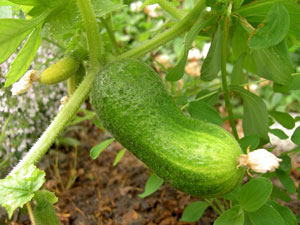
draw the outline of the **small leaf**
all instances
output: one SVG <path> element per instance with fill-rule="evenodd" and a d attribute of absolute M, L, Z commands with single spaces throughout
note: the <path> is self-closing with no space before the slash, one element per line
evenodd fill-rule
<path fill-rule="evenodd" d="M 300 126 L 298 126 L 295 130 L 291 138 L 291 139 L 296 145 L 300 146 Z"/>
<path fill-rule="evenodd" d="M 97 145 L 93 147 L 92 148 L 90 151 L 90 155 L 92 159 L 96 159 L 100 154 L 103 151 L 116 139 L 112 138 L 107 140 L 106 140 Z"/>
<path fill-rule="evenodd" d="M 288 136 L 284 133 L 285 132 L 279 129 L 269 129 L 269 132 L 281 139 L 284 140 L 288 138 L 290 137 Z"/>
<path fill-rule="evenodd" d="M 294 128 L 295 124 L 295 122 L 292 116 L 291 116 L 287 113 L 276 111 L 270 111 L 269 114 L 271 116 L 284 127 L 288 129 L 290 129 Z"/>
<path fill-rule="evenodd" d="M 273 188 L 271 196 L 273 198 L 277 198 L 287 202 L 290 202 L 291 201 L 291 197 L 283 190 L 277 186 L 275 185 L 273 185 Z"/>
<path fill-rule="evenodd" d="M 247 212 L 247 213 L 252 224 L 253 225 L 285 225 L 284 221 L 280 214 L 272 207 L 266 204 L 256 211 L 252 212 Z"/>
<path fill-rule="evenodd" d="M 117 155 L 113 164 L 113 166 L 116 166 L 120 160 L 121 160 L 124 155 L 126 151 L 126 149 L 121 149 L 123 150 L 119 151 Z"/>
<path fill-rule="evenodd" d="M 148 179 L 146 183 L 144 192 L 141 194 L 139 194 L 140 199 L 141 198 L 144 198 L 149 196 L 156 191 L 161 187 L 164 181 L 154 173 L 152 173 L 150 177 Z"/>
<path fill-rule="evenodd" d="M 190 112 L 191 117 L 201 120 L 210 122 L 211 123 L 221 126 L 223 122 L 221 117 L 217 111 L 211 106 L 201 101 L 193 101 L 195 102 L 190 102 L 188 109 L 189 114 Z"/>
<path fill-rule="evenodd" d="M 257 50 L 253 50 L 253 54 L 256 66 L 256 70 L 257 75 L 266 79 L 271 80 L 277 83 L 284 85 L 290 84 L 292 80 L 291 74 L 295 71 L 289 58 L 287 58 L 283 50 L 284 47 L 287 48 L 285 42 L 283 41 L 276 46 L 268 48 Z"/>
<path fill-rule="evenodd" d="M 184 74 L 186 62 L 187 60 L 188 54 L 194 40 L 198 34 L 211 20 L 215 18 L 216 17 L 212 17 L 210 20 L 206 21 L 202 16 L 192 27 L 185 37 L 184 45 L 183 47 L 181 56 L 176 64 L 176 66 L 169 71 L 166 76 L 166 80 L 171 81 L 176 81 L 181 79 Z"/>
<path fill-rule="evenodd" d="M 248 147 L 250 146 L 250 149 L 251 151 L 257 149 L 258 145 L 259 145 L 260 141 L 259 137 L 256 135 L 248 135 L 250 136 L 245 136 L 237 141 L 239 142 L 239 143 L 244 153 L 246 154 L 247 152 Z"/>
<path fill-rule="evenodd" d="M 244 223 L 244 213 L 240 206 L 235 206 L 230 209 L 225 211 L 225 212 L 220 215 L 214 223 L 213 225 L 243 225 Z"/>
<path fill-rule="evenodd" d="M 24 168 L 20 171 L 13 174 L 9 175 L 4 179 L 0 180 L 0 205 L 4 207 L 7 211 L 10 219 L 16 208 L 21 207 L 28 202 L 34 197 L 34 193 L 42 186 L 45 181 L 45 172 L 38 169 L 33 165 Z"/>
<path fill-rule="evenodd" d="M 231 86 L 231 90 L 232 90 L 237 93 L 242 97 L 243 101 L 244 112 L 243 115 L 243 129 L 246 136 L 252 135 L 256 135 L 263 139 L 264 140 L 268 140 L 268 125 L 269 121 L 266 106 L 262 99 L 254 94 L 238 86 Z"/>
<path fill-rule="evenodd" d="M 59 138 L 58 140 L 59 144 L 64 145 L 66 145 L 74 147 L 77 145 L 78 146 L 80 145 L 80 141 L 76 139 L 68 137 L 62 137 L 64 138 Z"/>
<path fill-rule="evenodd" d="M 205 59 L 202 65 L 201 70 L 201 79 L 205 81 L 210 81 L 217 77 L 218 74 L 221 68 L 221 49 L 222 35 L 221 26 L 219 25 L 214 37 L 206 58 Z"/>
<path fill-rule="evenodd" d="M 290 209 L 284 206 L 282 206 L 278 203 L 274 201 L 270 201 L 269 204 L 270 205 L 279 213 L 285 222 L 285 225 L 297 225 L 297 219 L 293 213 Z"/>
<path fill-rule="evenodd" d="M 300 88 L 300 73 L 297 73 L 293 74 L 293 79 L 291 83 L 289 88 L 291 89 L 289 90 L 299 90 Z"/>
<path fill-rule="evenodd" d="M 12 63 L 9 71 L 6 77 L 5 87 L 7 87 L 14 83 L 21 77 L 22 77 L 30 65 L 35 56 L 38 49 L 41 43 L 41 37 L 40 35 L 42 26 L 40 26 L 34 30 L 30 35 L 28 39 L 16 57 Z"/>
<path fill-rule="evenodd" d="M 281 170 L 276 169 L 276 174 L 279 179 L 281 183 L 290 194 L 294 194 L 296 192 L 296 188 L 295 184 L 293 180 L 290 176 L 290 175 Z"/>
<path fill-rule="evenodd" d="M 46 201 L 52 204 L 56 203 L 58 200 L 58 199 L 54 193 L 47 190 L 39 190 L 36 192 L 35 193 L 34 197 L 35 201 L 39 204 L 43 204 L 41 203 Z"/>
<path fill-rule="evenodd" d="M 235 64 L 233 70 L 231 74 L 231 85 L 239 85 L 245 83 L 244 73 L 243 72 L 243 68 L 244 60 L 246 55 L 244 54 L 242 54 L 238 59 Z"/>
<path fill-rule="evenodd" d="M 267 48 L 275 45 L 282 41 L 284 39 L 288 32 L 290 24 L 290 17 L 288 12 L 284 4 L 279 2 L 278 3 L 274 3 L 269 12 L 266 18 L 263 22 L 261 26 L 259 25 L 257 29 L 254 33 L 250 38 L 248 44 L 250 48 L 259 49 L 263 48 Z"/>
<path fill-rule="evenodd" d="M 180 222 L 195 222 L 199 220 L 204 212 L 207 208 L 209 205 L 205 202 L 201 201 L 197 201 L 191 203 L 185 207 L 184 211 L 180 220 Z"/>
<path fill-rule="evenodd" d="M 288 174 L 290 174 L 292 167 L 291 159 L 289 155 L 285 154 L 281 154 L 280 159 L 281 157 L 282 161 L 280 163 L 279 169 L 283 171 Z"/>
<path fill-rule="evenodd" d="M 94 124 L 101 130 L 105 131 L 105 127 L 104 129 L 102 122 L 97 118 L 94 119 Z"/>
<path fill-rule="evenodd" d="M 39 201 L 38 201 L 36 206 L 33 211 L 33 215 L 35 220 L 35 224 L 38 225 L 59 225 L 60 223 L 53 206 L 49 201 L 45 200 L 41 200 Z"/>
<path fill-rule="evenodd" d="M 232 200 L 230 201 L 236 200 L 238 196 L 241 189 L 241 185 L 240 185 L 238 186 L 237 186 L 234 190 L 229 193 L 222 195 L 221 197 L 227 200 Z"/>
<path fill-rule="evenodd" d="M 210 91 L 206 89 L 202 90 L 197 94 L 197 95 L 195 99 L 195 101 L 202 101 L 212 106 L 216 104 L 218 100 L 219 92 L 215 93 Z M 197 99 L 202 98 L 199 100 Z"/>
<path fill-rule="evenodd" d="M 244 185 L 241 190 L 238 196 L 238 200 L 241 206 L 244 210 L 249 212 L 253 212 L 257 210 L 265 204 L 269 198 L 272 192 L 272 183 L 269 179 L 262 177 L 258 177 L 260 178 L 254 179 Z"/>

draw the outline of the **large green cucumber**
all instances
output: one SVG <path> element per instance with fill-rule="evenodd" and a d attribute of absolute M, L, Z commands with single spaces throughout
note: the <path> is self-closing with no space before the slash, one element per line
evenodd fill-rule
<path fill-rule="evenodd" d="M 195 196 L 204 197 L 212 197 L 221 195 L 230 191 L 241 181 L 245 170 L 237 167 L 237 158 L 242 152 L 240 147 L 233 137 L 221 127 L 185 116 L 175 104 L 171 96 L 167 93 L 162 80 L 151 67 L 142 62 L 131 59 L 125 59 L 108 65 L 96 76 L 91 93 L 92 103 L 105 128 L 125 147 L 144 163 L 160 177 L 177 189 Z"/>

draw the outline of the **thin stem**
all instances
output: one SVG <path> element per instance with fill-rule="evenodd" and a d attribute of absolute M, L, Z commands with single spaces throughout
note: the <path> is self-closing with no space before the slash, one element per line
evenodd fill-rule
<path fill-rule="evenodd" d="M 157 2 L 161 7 L 162 8 L 172 16 L 177 19 L 180 20 L 182 20 L 186 14 L 185 12 L 179 10 L 172 4 L 166 0 L 158 0 Z"/>
<path fill-rule="evenodd" d="M 80 106 L 89 94 L 94 78 L 98 71 L 94 69 L 88 72 L 86 76 L 67 103 L 59 113 L 37 142 L 34 144 L 30 150 L 11 172 L 10 175 L 20 170 L 24 167 L 37 163 L 47 151 L 52 144 L 55 140 L 58 134 L 63 130 L 66 125 L 74 116 L 78 110 Z"/>
<path fill-rule="evenodd" d="M 217 214 L 221 215 L 222 213 L 210 200 L 206 199 L 204 199 L 209 205 Z"/>
<path fill-rule="evenodd" d="M 101 18 L 100 19 L 101 23 L 103 24 L 107 32 L 113 47 L 117 54 L 120 54 L 121 52 L 120 47 L 119 47 L 114 34 L 113 30 L 112 30 L 110 25 L 109 25 L 105 19 Z"/>
<path fill-rule="evenodd" d="M 66 50 L 66 48 L 60 44 L 46 37 L 43 37 L 43 41 L 44 40 L 58 47 L 63 50 Z"/>
<path fill-rule="evenodd" d="M 85 26 L 87 35 L 87 41 L 89 50 L 91 65 L 93 67 L 98 67 L 99 65 L 100 64 L 104 62 L 102 52 L 101 38 L 100 34 L 94 11 L 91 4 L 90 0 L 77 0 L 78 6 Z"/>
<path fill-rule="evenodd" d="M 230 24 L 230 16 L 232 4 L 230 3 L 228 7 L 228 11 L 224 21 L 224 26 L 222 38 L 222 43 L 221 62 L 221 68 L 222 84 L 224 92 L 225 105 L 228 113 L 229 119 L 234 137 L 238 140 L 239 139 L 234 119 L 233 117 L 232 106 L 230 102 L 230 97 L 228 85 L 227 80 L 227 73 L 226 69 L 227 57 L 228 37 Z"/>
<path fill-rule="evenodd" d="M 36 225 L 35 220 L 33 214 L 33 213 L 30 202 L 27 202 L 26 205 L 27 209 L 30 219 L 32 225 Z"/>
<path fill-rule="evenodd" d="M 162 33 L 159 34 L 152 39 L 145 42 L 143 44 L 120 55 L 118 58 L 129 58 L 131 57 L 138 58 L 142 56 L 160 46 L 173 39 L 177 36 L 180 35 L 189 29 L 194 23 L 198 18 L 202 11 L 204 10 L 205 6 L 205 0 L 200 0 L 189 14 L 182 20 L 167 30 Z"/>
<path fill-rule="evenodd" d="M 222 212 L 222 214 L 225 210 L 224 207 L 218 198 L 216 198 L 214 199 L 217 205 Z"/>

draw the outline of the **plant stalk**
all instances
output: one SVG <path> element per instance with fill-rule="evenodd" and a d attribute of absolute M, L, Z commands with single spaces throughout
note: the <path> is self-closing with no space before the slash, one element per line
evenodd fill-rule
<path fill-rule="evenodd" d="M 87 36 L 87 40 L 89 51 L 91 66 L 94 67 L 98 67 L 99 65 L 100 64 L 104 62 L 103 58 L 102 47 L 101 37 L 99 31 L 98 25 L 97 23 L 95 14 L 90 0 L 77 0 L 78 5 L 85 27 Z"/>
<path fill-rule="evenodd" d="M 232 5 L 232 3 L 229 3 L 227 14 L 224 21 L 223 33 L 222 38 L 221 64 L 221 68 L 222 84 L 224 92 L 225 105 L 227 110 L 229 119 L 233 134 L 237 141 L 239 139 L 234 119 L 232 110 L 232 106 L 230 101 L 230 97 L 228 85 L 227 80 L 227 73 L 226 69 L 227 57 L 228 39 L 230 24 L 230 16 Z"/>
<path fill-rule="evenodd" d="M 100 19 L 101 23 L 102 23 L 106 30 L 108 34 L 109 38 L 116 53 L 119 54 L 121 53 L 120 47 L 119 47 L 114 34 L 113 29 L 112 31 L 111 27 L 105 19 L 101 18 Z"/>
<path fill-rule="evenodd" d="M 199 0 L 198 2 L 193 9 L 188 15 L 184 17 L 184 19 L 177 23 L 173 26 L 167 30 L 151 39 L 145 42 L 139 46 L 126 52 L 122 54 L 118 57 L 115 59 L 126 58 L 138 58 L 144 55 L 149 52 L 173 39 L 175 37 L 182 34 L 183 33 L 189 29 L 195 22 L 199 17 L 202 11 L 204 10 L 205 6 L 205 0 Z"/>
<path fill-rule="evenodd" d="M 27 209 L 30 219 L 32 225 L 36 225 L 35 220 L 33 214 L 32 208 L 30 202 L 27 202 L 26 205 Z"/>
<path fill-rule="evenodd" d="M 173 17 L 177 19 L 177 20 L 181 20 L 185 17 L 186 13 L 177 9 L 175 6 L 166 0 L 157 0 L 157 2 L 161 7 L 162 8 L 167 12 Z"/>

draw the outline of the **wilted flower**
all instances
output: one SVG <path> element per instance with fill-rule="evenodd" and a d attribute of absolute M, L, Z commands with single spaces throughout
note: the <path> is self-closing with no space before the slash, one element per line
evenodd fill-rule
<path fill-rule="evenodd" d="M 274 172 L 279 166 L 279 162 L 283 160 L 278 158 L 273 154 L 265 149 L 258 149 L 254 151 L 250 152 L 248 147 L 247 154 L 243 154 L 238 158 L 238 167 L 245 166 L 246 166 L 255 172 L 264 173 L 270 172 Z"/>
<path fill-rule="evenodd" d="M 59 107 L 59 111 L 63 109 L 62 108 L 66 105 L 69 100 L 69 97 L 67 96 L 63 96 L 65 97 L 62 97 L 60 101 L 61 105 Z"/>
<path fill-rule="evenodd" d="M 27 92 L 27 91 L 30 87 L 34 81 L 38 81 L 39 77 L 39 72 L 35 70 L 30 70 L 25 73 L 25 74 L 18 82 L 14 83 L 12 89 L 11 88 L 12 95 L 16 95 L 21 94 Z"/>

